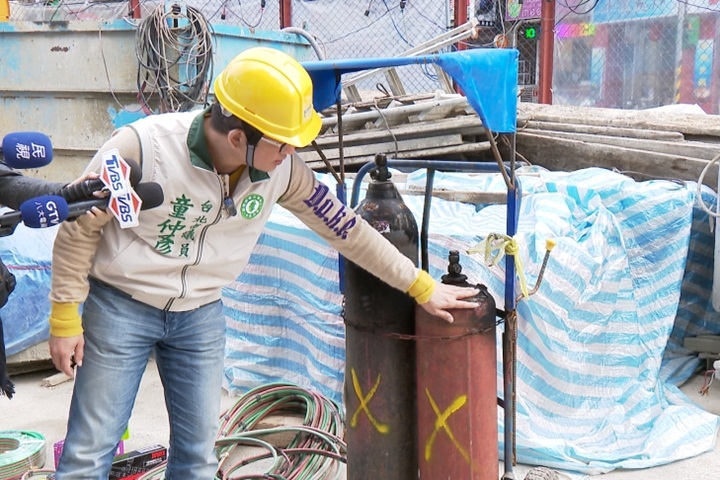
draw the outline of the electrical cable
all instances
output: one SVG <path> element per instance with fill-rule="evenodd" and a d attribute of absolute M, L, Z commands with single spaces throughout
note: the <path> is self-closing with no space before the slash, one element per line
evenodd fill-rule
<path fill-rule="evenodd" d="M 295 27 L 286 27 L 280 30 L 283 32 L 290 33 L 300 35 L 307 40 L 313 49 L 317 56 L 319 60 L 325 60 L 327 56 L 326 52 L 322 49 L 318 43 L 318 39 L 309 32 L 301 28 Z"/>
<path fill-rule="evenodd" d="M 411 48 L 415 47 L 410 41 L 406 39 L 395 22 L 390 10 L 394 10 L 400 7 L 394 7 L 391 9 L 388 5 L 386 0 L 383 0 L 383 4 L 384 4 L 389 15 L 390 21 L 395 31 L 400 39 L 404 42 Z"/>
<path fill-rule="evenodd" d="M 696 198 L 702 209 L 710 216 L 714 218 L 720 217 L 720 209 L 718 212 L 714 212 L 708 208 L 704 201 L 702 197 L 702 187 L 705 175 L 713 165 L 717 164 L 720 160 L 720 154 L 718 154 L 710 161 L 706 165 L 703 169 L 701 173 L 697 182 Z"/>
<path fill-rule="evenodd" d="M 32 431 L 0 431 L 0 464 L 0 478 L 5 479 L 20 478 L 22 475 L 30 470 L 37 469 L 43 466 L 45 462 L 45 438 L 42 434 Z"/>
<path fill-rule="evenodd" d="M 226 13 L 229 12 L 235 17 L 239 19 L 246 27 L 250 29 L 254 29 L 258 27 L 261 23 L 263 21 L 265 8 L 261 1 L 260 8 L 260 12 L 257 19 L 256 23 L 251 23 L 245 19 L 245 14 L 243 13 L 245 10 L 240 0 L 238 0 L 237 5 L 240 9 L 240 13 L 236 13 L 225 1 L 222 5 L 226 7 Z"/>
<path fill-rule="evenodd" d="M 164 5 L 159 6 L 138 25 L 135 38 L 135 49 L 139 65 L 137 77 L 138 99 L 146 113 L 155 113 L 151 103 L 152 96 L 157 94 L 159 98 L 159 112 L 188 111 L 199 105 L 206 105 L 213 64 L 212 46 L 214 32 L 202 13 L 193 7 L 174 4 L 167 11 Z"/>

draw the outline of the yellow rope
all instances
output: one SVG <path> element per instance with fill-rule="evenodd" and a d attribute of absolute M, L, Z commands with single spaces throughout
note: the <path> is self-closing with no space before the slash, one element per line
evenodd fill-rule
<path fill-rule="evenodd" d="M 467 251 L 468 254 L 480 253 L 484 252 L 485 256 L 485 263 L 489 266 L 494 266 L 502 259 L 505 254 L 512 255 L 514 259 L 516 273 L 519 280 L 520 288 L 523 297 L 528 298 L 529 294 L 520 252 L 519 244 L 516 238 L 504 234 L 490 233 L 486 239 Z"/>

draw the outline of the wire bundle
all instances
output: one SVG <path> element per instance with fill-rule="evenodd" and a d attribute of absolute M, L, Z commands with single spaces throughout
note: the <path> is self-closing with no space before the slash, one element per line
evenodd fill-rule
<path fill-rule="evenodd" d="M 187 111 L 198 105 L 206 102 L 213 64 L 212 46 L 213 30 L 200 11 L 190 6 L 175 4 L 166 9 L 166 5 L 160 5 L 138 25 L 135 38 L 135 49 L 139 65 L 137 77 L 138 98 L 147 114 L 153 113 L 151 101 L 153 95 L 157 94 L 159 98 L 159 112 Z"/>
<path fill-rule="evenodd" d="M 31 431 L 0 431 L 0 479 L 12 480 L 21 478 L 23 474 L 30 470 L 42 467 L 45 462 L 45 437 L 39 433 Z"/>

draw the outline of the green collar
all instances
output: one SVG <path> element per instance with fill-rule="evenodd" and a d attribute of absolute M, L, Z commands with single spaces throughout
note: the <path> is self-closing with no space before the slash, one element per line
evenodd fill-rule
<path fill-rule="evenodd" d="M 191 164 L 196 167 L 210 171 L 214 171 L 211 161 L 203 126 L 203 121 L 210 113 L 210 107 L 206 107 L 201 115 L 197 115 L 191 124 L 186 141 L 189 149 Z M 266 180 L 270 178 L 268 173 L 251 167 L 249 169 L 249 177 L 252 182 Z"/>

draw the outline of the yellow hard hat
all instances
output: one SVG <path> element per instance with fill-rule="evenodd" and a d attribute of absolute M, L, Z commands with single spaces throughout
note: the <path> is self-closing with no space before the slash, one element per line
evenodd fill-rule
<path fill-rule="evenodd" d="M 264 47 L 255 47 L 244 51 L 235 57 L 217 77 L 214 83 L 214 92 L 219 103 L 228 111 L 275 140 L 297 147 L 303 147 L 309 144 L 319 133 L 322 123 L 321 118 L 313 108 L 312 97 L 312 81 L 306 70 L 293 58 L 287 54 L 275 49 Z"/>

